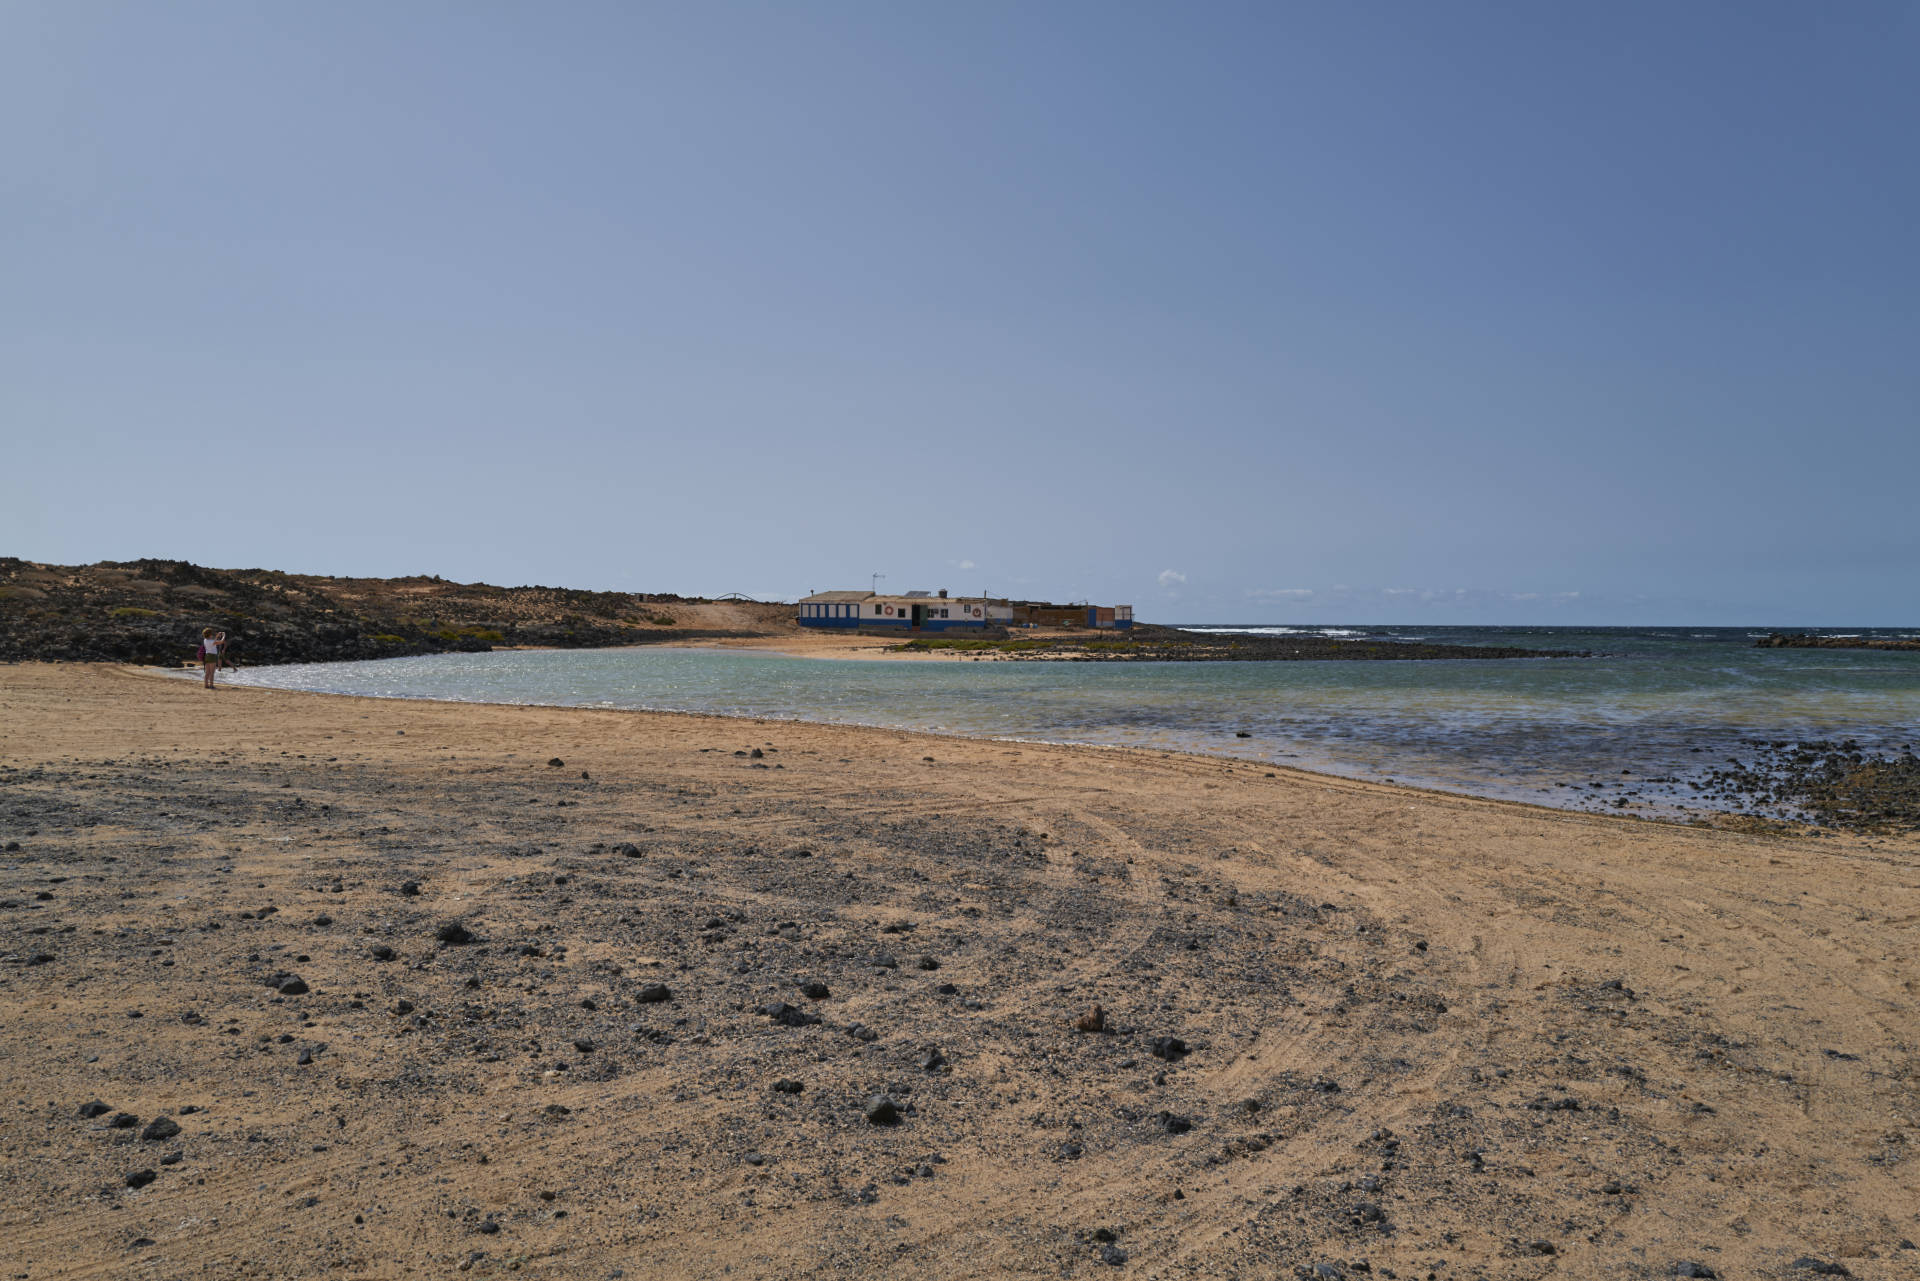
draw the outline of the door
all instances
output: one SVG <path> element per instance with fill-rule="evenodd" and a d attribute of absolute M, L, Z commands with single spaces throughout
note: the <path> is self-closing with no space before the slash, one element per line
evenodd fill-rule
<path fill-rule="evenodd" d="M 919 629 L 922 624 L 924 607 L 916 603 L 912 608 L 912 628 Z"/>

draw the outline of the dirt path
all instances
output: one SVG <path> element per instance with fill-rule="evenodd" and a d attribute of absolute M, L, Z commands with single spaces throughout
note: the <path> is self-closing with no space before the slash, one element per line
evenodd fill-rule
<path fill-rule="evenodd" d="M 1803 1257 L 1886 1278 L 1920 1276 L 1916 978 L 1920 885 L 1914 842 L 1747 836 L 1532 809 L 1202 758 L 964 741 L 893 732 L 652 714 L 387 702 L 196 686 L 111 667 L 0 667 L 0 1237 L 12 1277 L 534 1275 L 563 1277 L 1194 1276 L 1668 1277 L 1685 1261 L 1730 1277 L 1812 1277 Z M 1078 1033 L 1070 1021 L 1098 1001 L 1111 1031 Z M 865 1119 L 876 1093 L 901 1109 L 894 1126 Z M 158 1116 L 181 1133 L 142 1139 Z M 458 920 L 474 941 L 435 938 Z"/>

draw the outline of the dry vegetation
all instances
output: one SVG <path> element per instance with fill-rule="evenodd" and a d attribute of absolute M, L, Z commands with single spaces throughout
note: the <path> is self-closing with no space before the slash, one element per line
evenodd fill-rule
<path fill-rule="evenodd" d="M 712 601 L 674 595 L 453 583 L 435 577 L 360 579 L 254 570 L 217 570 L 178 561 L 150 560 L 71 567 L 0 558 L 0 660 L 117 661 L 170 664 L 190 659 L 203 626 L 228 631 L 243 661 L 262 663 L 376 658 L 449 651 L 481 651 L 503 645 L 574 648 L 780 635 L 795 630 L 791 606 Z"/>

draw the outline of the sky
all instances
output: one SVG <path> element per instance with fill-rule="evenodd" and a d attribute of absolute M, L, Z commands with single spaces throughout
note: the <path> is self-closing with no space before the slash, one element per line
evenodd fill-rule
<path fill-rule="evenodd" d="M 1003 3 L 238 3 L 11 0 L 0 7 L 0 554 L 59 564 L 169 556 L 217 566 L 791 599 L 813 589 L 871 586 L 1126 604 L 1154 622 L 1920 624 L 1920 151 L 1920 4 L 1884 3 Z"/>

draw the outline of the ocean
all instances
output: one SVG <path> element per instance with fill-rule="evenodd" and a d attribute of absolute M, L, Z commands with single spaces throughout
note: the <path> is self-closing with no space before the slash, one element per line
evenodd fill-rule
<path fill-rule="evenodd" d="M 1240 757 L 1319 771 L 1568 808 L 1667 817 L 1717 805 L 1697 787 L 1709 770 L 1773 744 L 1808 739 L 1851 740 L 1868 753 L 1920 749 L 1920 652 L 1754 648 L 1768 628 L 1283 627 L 1213 623 L 1185 625 L 1197 630 L 1273 634 L 1303 633 L 1590 651 L 1578 659 L 1201 663 L 903 662 L 801 659 L 763 652 L 658 648 L 499 652 L 246 669 L 232 677 L 235 684 L 387 697 L 663 710 L 879 726 L 977 737 L 1152 748 Z M 1911 638 L 1917 629 L 1827 628 L 1816 634 Z"/>

